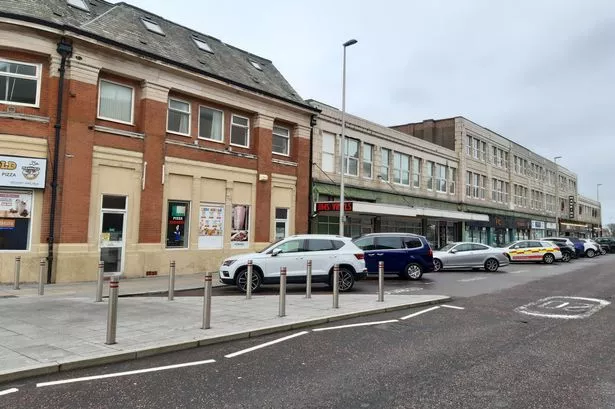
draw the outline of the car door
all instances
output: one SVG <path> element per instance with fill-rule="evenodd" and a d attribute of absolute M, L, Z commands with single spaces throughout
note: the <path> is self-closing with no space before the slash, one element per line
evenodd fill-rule
<path fill-rule="evenodd" d="M 471 257 L 469 260 L 470 266 L 482 266 L 484 263 L 489 253 L 490 247 L 479 243 L 473 243 L 472 246 Z"/>
<path fill-rule="evenodd" d="M 287 271 L 287 277 L 295 277 L 298 275 L 305 275 L 305 267 L 303 261 L 305 260 L 307 253 L 304 247 L 305 239 L 296 239 L 286 241 L 271 249 L 271 255 L 266 262 L 266 276 L 273 277 L 279 277 L 281 267 L 286 267 Z"/>
<path fill-rule="evenodd" d="M 532 261 L 540 261 L 543 257 L 546 252 L 546 249 L 540 241 L 528 241 L 528 248 L 526 248 L 526 256 L 527 260 Z"/>
<path fill-rule="evenodd" d="M 450 256 L 449 259 L 448 267 L 456 268 L 464 267 L 468 266 L 472 257 L 472 243 L 461 243 L 456 246 L 449 251 Z"/>
<path fill-rule="evenodd" d="M 375 246 L 375 237 L 371 236 L 359 238 L 353 242 L 358 247 L 363 250 L 365 259 L 366 267 L 369 273 L 377 273 L 378 269 L 378 259 L 377 252 Z"/>
<path fill-rule="evenodd" d="M 332 240 L 326 239 L 310 239 L 306 239 L 306 248 L 307 252 L 305 257 L 303 270 L 306 271 L 307 260 L 312 260 L 312 276 L 321 276 L 328 275 L 330 269 L 336 262 L 338 252 L 333 243 Z"/>
<path fill-rule="evenodd" d="M 528 247 L 528 243 L 525 241 L 521 241 L 516 243 L 515 243 L 509 247 L 508 252 L 509 255 L 512 261 L 522 261 L 526 260 L 526 256 L 525 251 Z"/>
<path fill-rule="evenodd" d="M 384 271 L 390 273 L 399 273 L 404 269 L 407 263 L 407 253 L 402 240 L 400 236 L 377 236 L 375 241 L 376 251 L 376 261 L 384 261 Z"/>

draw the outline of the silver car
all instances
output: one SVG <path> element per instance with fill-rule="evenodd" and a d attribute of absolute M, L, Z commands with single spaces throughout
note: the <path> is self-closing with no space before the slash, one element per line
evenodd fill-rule
<path fill-rule="evenodd" d="M 496 272 L 500 266 L 505 266 L 509 264 L 509 260 L 501 249 L 497 249 L 480 243 L 462 242 L 458 242 L 449 244 L 437 251 L 433 252 L 434 271 L 436 272 L 444 269 L 465 268 L 483 268 L 487 271 L 492 272 Z"/>

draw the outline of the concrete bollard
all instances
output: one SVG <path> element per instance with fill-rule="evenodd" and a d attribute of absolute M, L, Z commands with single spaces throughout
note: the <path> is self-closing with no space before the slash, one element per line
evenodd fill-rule
<path fill-rule="evenodd" d="M 172 301 L 174 298 L 175 279 L 176 265 L 175 261 L 174 260 L 170 262 L 169 277 L 168 299 L 168 301 Z"/>
<path fill-rule="evenodd" d="M 202 329 L 210 329 L 211 311 L 211 307 L 212 285 L 212 277 L 211 272 L 206 272 L 204 280 L 204 295 L 203 314 L 203 318 Z"/>
<path fill-rule="evenodd" d="M 253 269 L 253 262 L 252 260 L 248 260 L 247 268 L 246 289 L 246 299 L 251 299 L 252 297 L 252 289 Z"/>
<path fill-rule="evenodd" d="M 333 308 L 335 309 L 339 308 L 339 264 L 335 264 L 334 266 L 333 275 Z"/>
<path fill-rule="evenodd" d="M 45 258 L 41 258 L 39 265 L 40 267 L 39 273 L 38 294 L 40 296 L 44 295 L 45 276 L 46 266 L 46 262 Z"/>
<path fill-rule="evenodd" d="M 106 340 L 105 344 L 110 345 L 116 343 L 117 314 L 118 303 L 119 287 L 119 277 L 115 275 L 111 277 L 109 285 L 109 299 L 108 308 L 107 327 Z"/>
<path fill-rule="evenodd" d="M 21 257 L 20 256 L 16 256 L 15 260 L 14 279 L 14 284 L 13 289 L 15 290 L 19 290 L 20 288 L 20 284 L 19 286 L 20 280 L 20 279 Z"/>
<path fill-rule="evenodd" d="M 378 267 L 378 302 L 383 302 L 384 300 L 384 262 L 379 260 Z"/>
<path fill-rule="evenodd" d="M 104 273 L 104 261 L 99 261 L 98 264 L 97 278 L 96 295 L 95 302 L 102 302 L 103 291 Z"/>
<path fill-rule="evenodd" d="M 282 266 L 280 269 L 280 283 L 279 306 L 279 317 L 285 317 L 286 293 L 286 288 L 287 268 Z"/>
<path fill-rule="evenodd" d="M 306 298 L 310 299 L 311 297 L 312 277 L 312 260 L 308 260 L 307 263 L 307 268 L 306 289 Z"/>

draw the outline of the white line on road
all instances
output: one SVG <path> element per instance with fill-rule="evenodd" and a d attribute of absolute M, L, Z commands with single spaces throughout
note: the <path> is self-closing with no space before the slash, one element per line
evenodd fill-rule
<path fill-rule="evenodd" d="M 316 332 L 338 329 L 341 329 L 355 327 L 365 326 L 369 326 L 383 324 L 388 323 L 397 322 L 400 320 L 394 319 L 390 320 L 373 322 L 361 323 L 344 325 L 340 326 L 333 327 L 319 328 L 312 330 Z"/>
<path fill-rule="evenodd" d="M 246 349 L 242 350 L 226 355 L 225 354 L 225 358 L 231 358 L 259 349 L 285 341 L 308 333 L 308 331 L 304 331 L 288 336 L 281 338 L 259 345 Z"/>
<path fill-rule="evenodd" d="M 17 388 L 11 388 L 6 390 L 0 391 L 0 396 L 5 395 L 9 395 L 7 394 L 18 392 L 19 389 Z"/>
<path fill-rule="evenodd" d="M 451 305 L 442 305 L 442 307 L 454 309 L 460 310 L 464 310 L 465 309 L 464 307 L 460 307 Z"/>
<path fill-rule="evenodd" d="M 192 366 L 207 364 L 217 362 L 211 358 L 210 360 L 205 360 L 165 366 L 149 368 L 137 370 L 122 372 L 100 375 L 89 376 L 85 377 L 68 379 L 56 381 L 37 383 L 35 387 L 42 387 L 58 385 L 93 380 L 125 376 L 136 374 L 146 373 Z"/>
<path fill-rule="evenodd" d="M 511 274 L 518 274 L 528 271 L 526 270 L 517 270 L 519 271 L 514 271 L 508 272 Z"/>
<path fill-rule="evenodd" d="M 435 306 L 435 307 L 428 308 L 409 315 L 401 318 L 401 320 L 405 320 L 422 314 L 430 311 L 435 310 L 440 308 L 439 306 Z"/>
<path fill-rule="evenodd" d="M 473 277 L 475 278 L 471 278 L 458 280 L 458 282 L 469 282 L 481 280 L 488 278 L 486 277 Z"/>

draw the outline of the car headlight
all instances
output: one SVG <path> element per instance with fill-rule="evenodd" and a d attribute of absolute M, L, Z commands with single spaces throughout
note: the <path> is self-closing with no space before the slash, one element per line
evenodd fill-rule
<path fill-rule="evenodd" d="M 230 266 L 237 260 L 233 259 L 228 259 L 223 262 L 223 266 Z"/>

